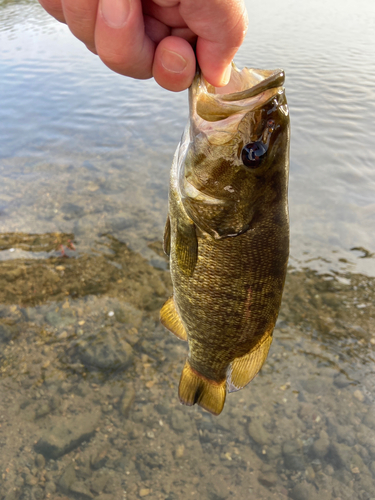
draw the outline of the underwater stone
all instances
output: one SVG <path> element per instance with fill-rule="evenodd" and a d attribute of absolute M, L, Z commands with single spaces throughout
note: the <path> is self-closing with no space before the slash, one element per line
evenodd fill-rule
<path fill-rule="evenodd" d="M 192 430 L 193 425 L 189 417 L 179 410 L 176 410 L 172 412 L 171 419 L 171 426 L 175 431 L 180 432 L 186 432 Z"/>
<path fill-rule="evenodd" d="M 270 487 L 275 486 L 277 482 L 278 478 L 277 474 L 273 472 L 264 472 L 266 473 L 262 473 L 258 476 L 258 480 L 263 486 Z"/>
<path fill-rule="evenodd" d="M 291 492 L 290 497 L 294 500 L 317 500 L 317 497 L 316 492 L 314 486 L 310 484 L 305 481 L 303 481 L 295 486 Z"/>
<path fill-rule="evenodd" d="M 128 367 L 133 361 L 133 351 L 131 346 L 124 340 L 116 336 L 114 332 L 109 331 L 101 331 L 96 334 L 92 334 L 82 337 L 76 345 L 76 350 L 81 361 L 87 368 L 91 368 L 111 371 Z"/>
<path fill-rule="evenodd" d="M 94 498 L 94 496 L 93 495 L 85 484 L 77 481 L 78 482 L 74 482 L 70 488 L 70 491 L 74 494 L 81 500 L 89 500 Z"/>
<path fill-rule="evenodd" d="M 60 487 L 64 492 L 68 492 L 75 481 L 77 480 L 73 462 L 67 466 L 62 475 L 60 478 L 59 483 L 58 483 Z"/>
<path fill-rule="evenodd" d="M 45 320 L 52 326 L 56 328 L 65 328 L 74 323 L 76 320 L 70 311 L 64 311 L 66 310 L 60 312 L 50 311 L 45 315 Z"/>
<path fill-rule="evenodd" d="M 331 452 L 333 459 L 333 465 L 339 468 L 345 468 L 350 469 L 351 459 L 353 455 L 353 448 L 341 443 L 334 443 L 331 447 Z"/>
<path fill-rule="evenodd" d="M 322 380 L 317 378 L 313 378 L 301 381 L 302 386 L 306 392 L 313 394 L 316 394 L 320 392 L 322 388 Z"/>
<path fill-rule="evenodd" d="M 349 380 L 347 376 L 342 373 L 339 374 L 339 375 L 334 378 L 334 385 L 339 388 L 344 388 L 351 384 L 351 381 Z"/>
<path fill-rule="evenodd" d="M 123 416 L 127 415 L 129 410 L 133 403 L 135 398 L 135 392 L 134 388 L 131 384 L 127 384 L 126 388 L 122 397 L 120 407 L 120 411 Z"/>
<path fill-rule="evenodd" d="M 7 325 L 0 325 L 0 342 L 6 343 L 10 341 L 14 337 L 15 333 L 14 329 Z"/>
<path fill-rule="evenodd" d="M 44 468 L 46 462 L 44 456 L 41 454 L 37 454 L 35 458 L 35 463 L 38 468 Z"/>
<path fill-rule="evenodd" d="M 118 322 L 131 325 L 132 327 L 139 328 L 142 322 L 142 312 L 137 309 L 129 304 L 124 303 L 120 306 L 114 309 L 115 318 Z"/>
<path fill-rule="evenodd" d="M 375 430 L 375 410 L 373 407 L 365 416 L 363 419 L 363 423 L 368 427 Z"/>
<path fill-rule="evenodd" d="M 47 481 L 45 485 L 45 492 L 51 494 L 55 493 L 56 491 L 56 486 L 54 482 L 52 481 Z"/>
<path fill-rule="evenodd" d="M 284 458 L 285 468 L 293 470 L 303 470 L 305 469 L 303 453 L 302 452 L 302 444 L 297 440 L 289 440 L 284 442 L 282 446 L 282 451 Z"/>
<path fill-rule="evenodd" d="M 91 412 L 90 413 L 82 414 L 68 420 L 64 417 L 60 417 L 52 418 L 52 424 L 49 430 L 45 431 L 41 437 L 37 442 L 35 446 L 35 451 L 42 454 L 47 459 L 51 458 L 55 459 L 67 453 L 77 447 L 81 443 L 90 439 L 93 435 L 98 424 L 99 416 L 97 413 Z"/>
<path fill-rule="evenodd" d="M 90 489 L 96 493 L 98 494 L 102 492 L 110 479 L 110 476 L 107 474 L 101 474 L 91 481 L 91 484 Z"/>
<path fill-rule="evenodd" d="M 271 438 L 270 434 L 266 431 L 261 421 L 259 420 L 252 420 L 249 425 L 248 428 L 248 432 L 250 436 L 255 442 L 261 446 L 267 445 L 271 442 Z"/>
<path fill-rule="evenodd" d="M 363 402 L 365 398 L 364 394 L 359 390 L 355 390 L 353 394 L 354 398 L 356 398 L 358 401 Z"/>
<path fill-rule="evenodd" d="M 325 431 L 321 431 L 319 439 L 316 440 L 313 444 L 312 449 L 315 456 L 319 458 L 323 458 L 327 454 L 329 449 L 330 443 L 328 435 Z"/>

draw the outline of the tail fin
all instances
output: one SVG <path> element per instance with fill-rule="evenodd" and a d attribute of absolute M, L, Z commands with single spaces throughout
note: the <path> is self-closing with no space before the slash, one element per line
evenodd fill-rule
<path fill-rule="evenodd" d="M 179 397 L 181 403 L 190 406 L 196 404 L 196 403 L 203 408 L 215 415 L 219 415 L 221 412 L 224 406 L 226 394 L 226 382 L 225 378 L 222 382 L 216 382 L 212 380 L 205 378 L 192 368 L 187 360 L 183 369 L 180 380 L 179 389 Z"/>

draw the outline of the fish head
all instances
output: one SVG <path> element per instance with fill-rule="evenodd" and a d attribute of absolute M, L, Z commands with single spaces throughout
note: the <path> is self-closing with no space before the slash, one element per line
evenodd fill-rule
<path fill-rule="evenodd" d="M 289 154 L 289 114 L 283 86 L 284 74 L 282 70 L 269 71 L 244 68 L 241 72 L 233 64 L 231 80 L 226 87 L 216 88 L 209 84 L 198 70 L 189 92 L 190 108 L 190 123 L 183 141 L 186 145 L 179 166 L 179 185 L 181 197 L 186 212 L 198 227 L 216 239 L 239 235 L 249 229 L 276 203 L 286 196 L 288 176 Z"/>

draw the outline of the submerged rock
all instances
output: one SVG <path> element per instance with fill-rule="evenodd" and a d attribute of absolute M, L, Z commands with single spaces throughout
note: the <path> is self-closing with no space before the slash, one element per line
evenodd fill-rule
<path fill-rule="evenodd" d="M 48 430 L 44 432 L 35 445 L 35 451 L 41 454 L 48 459 L 55 459 L 67 453 L 75 448 L 84 441 L 88 440 L 94 435 L 99 419 L 99 414 L 92 412 L 79 415 L 68 420 L 63 417 L 52 418 L 52 424 Z"/>
<path fill-rule="evenodd" d="M 316 493 L 315 487 L 311 484 L 310 484 L 305 481 L 303 481 L 295 486 L 292 491 L 291 490 L 290 497 L 294 500 L 318 500 L 318 497 Z"/>
<path fill-rule="evenodd" d="M 302 449 L 302 443 L 298 440 L 289 440 L 284 442 L 282 446 L 282 451 L 284 458 L 285 468 L 293 470 L 305 470 L 304 459 Z"/>
<path fill-rule="evenodd" d="M 61 476 L 58 484 L 62 491 L 66 492 L 70 492 L 69 491 L 74 482 L 77 480 L 73 462 L 66 467 L 66 468 Z"/>
<path fill-rule="evenodd" d="M 263 446 L 269 444 L 271 441 L 271 437 L 269 433 L 267 432 L 262 423 L 260 420 L 252 420 L 249 424 L 248 428 L 248 432 L 250 436 L 258 445 Z"/>
<path fill-rule="evenodd" d="M 350 466 L 353 453 L 353 448 L 342 443 L 337 443 L 337 442 L 332 445 L 331 450 L 331 456 L 333 460 L 333 465 L 337 468 L 345 468 L 350 470 Z"/>
<path fill-rule="evenodd" d="M 367 413 L 363 419 L 363 423 L 368 427 L 375 430 L 375 408 L 371 408 L 371 410 Z"/>
<path fill-rule="evenodd" d="M 45 320 L 52 326 L 56 328 L 67 328 L 68 326 L 73 324 L 76 320 L 71 311 L 67 310 L 62 310 L 57 312 L 55 311 L 49 311 L 45 316 Z"/>
<path fill-rule="evenodd" d="M 330 442 L 328 435 L 325 431 L 321 431 L 320 434 L 319 439 L 318 439 L 313 443 L 312 450 L 314 454 L 317 458 L 324 458 L 326 454 L 327 454 L 329 450 Z"/>
<path fill-rule="evenodd" d="M 171 426 L 176 432 L 180 432 L 181 433 L 186 432 L 193 429 L 192 428 L 193 424 L 192 423 L 188 416 L 183 412 L 179 410 L 175 410 L 172 412 L 171 419 Z"/>
<path fill-rule="evenodd" d="M 135 397 L 135 391 L 133 385 L 129 383 L 130 384 L 127 384 L 123 395 L 121 400 L 120 407 L 120 411 L 123 416 L 127 416 L 128 413 L 134 401 Z"/>
<path fill-rule="evenodd" d="M 0 324 L 0 342 L 2 343 L 6 343 L 13 339 L 16 334 L 16 330 L 15 328 L 5 324 Z"/>
<path fill-rule="evenodd" d="M 268 472 L 263 472 L 259 474 L 258 479 L 259 483 L 267 487 L 272 487 L 276 485 L 278 480 L 278 477 L 276 473 L 270 471 Z"/>
<path fill-rule="evenodd" d="M 352 383 L 351 381 L 345 374 L 341 373 L 339 375 L 334 378 L 334 385 L 339 388 L 341 389 L 346 387 L 350 385 Z"/>
<path fill-rule="evenodd" d="M 78 356 L 85 367 L 93 369 L 107 370 L 111 371 L 119 369 L 124 369 L 133 363 L 133 351 L 131 346 L 124 340 L 118 337 L 114 331 L 110 329 L 106 331 L 102 330 L 96 333 L 90 333 L 82 336 L 75 344 L 73 350 Z"/>
<path fill-rule="evenodd" d="M 121 322 L 119 323 L 127 324 L 138 329 L 141 325 L 142 321 L 142 312 L 129 304 L 124 303 L 114 309 L 114 313 L 116 321 Z"/>
<path fill-rule="evenodd" d="M 70 488 L 70 491 L 81 500 L 89 500 L 94 498 L 94 496 L 90 491 L 88 487 L 82 482 L 74 482 Z"/>
<path fill-rule="evenodd" d="M 315 394 L 319 393 L 322 389 L 322 380 L 319 378 L 312 378 L 310 379 L 303 380 L 302 379 L 301 384 L 305 391 L 311 394 Z"/>

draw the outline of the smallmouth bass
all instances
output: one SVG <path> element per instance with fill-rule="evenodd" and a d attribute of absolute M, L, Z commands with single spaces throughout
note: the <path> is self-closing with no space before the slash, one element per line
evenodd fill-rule
<path fill-rule="evenodd" d="M 230 83 L 225 88 L 215 88 L 206 82 L 199 69 L 189 91 L 190 119 L 175 154 L 171 170 L 169 197 L 169 210 L 164 237 L 164 251 L 170 258 L 173 294 L 163 306 L 160 315 L 162 324 L 179 338 L 188 342 L 189 354 L 182 372 L 179 387 L 179 400 L 186 405 L 197 404 L 217 416 L 223 410 L 227 391 L 233 392 L 243 388 L 257 375 L 267 357 L 281 301 L 289 253 L 289 223 L 287 198 L 289 163 L 289 115 L 284 87 L 284 72 L 249 69 L 238 70 L 233 63 Z"/>

